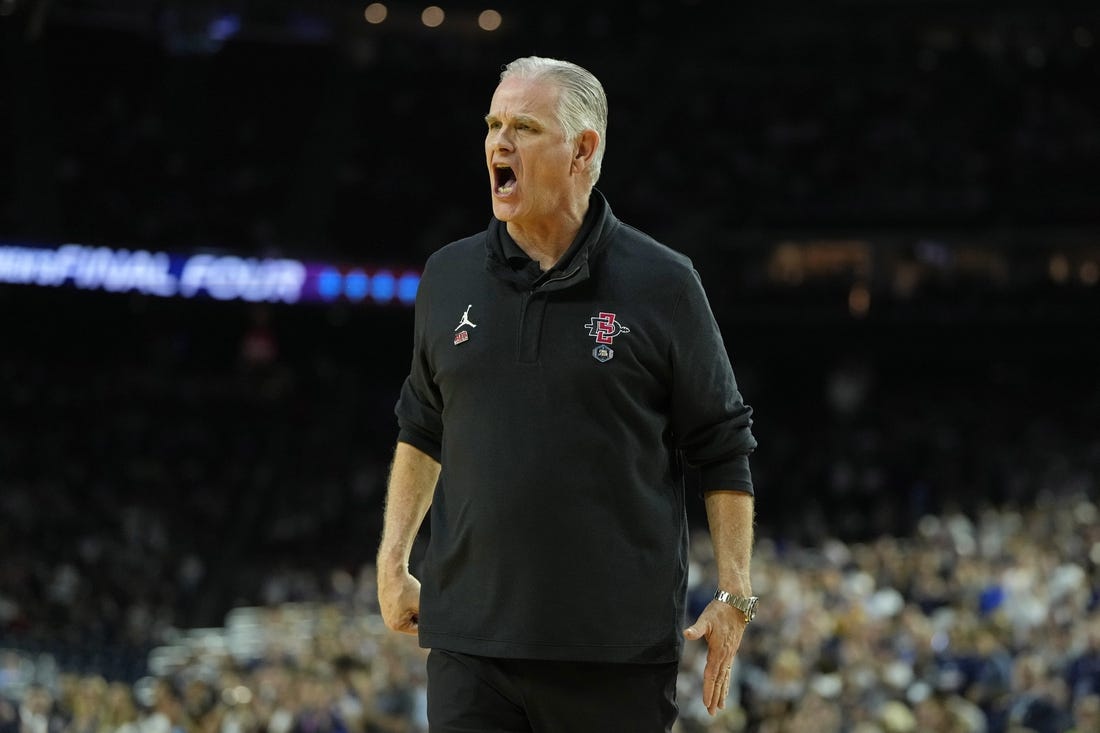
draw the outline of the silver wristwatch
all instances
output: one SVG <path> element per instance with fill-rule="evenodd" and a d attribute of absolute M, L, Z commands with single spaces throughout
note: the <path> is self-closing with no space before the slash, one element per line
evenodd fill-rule
<path fill-rule="evenodd" d="M 755 596 L 747 597 L 733 594 L 721 589 L 717 589 L 713 599 L 727 604 L 741 611 L 744 615 L 746 623 L 750 622 L 754 619 L 756 615 L 759 598 Z"/>

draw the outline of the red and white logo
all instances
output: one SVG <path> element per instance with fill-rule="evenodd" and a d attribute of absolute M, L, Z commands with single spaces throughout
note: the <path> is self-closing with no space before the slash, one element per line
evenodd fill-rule
<path fill-rule="evenodd" d="M 598 316 L 591 318 L 586 326 L 589 336 L 593 336 L 598 344 L 612 345 L 614 337 L 624 334 L 630 333 L 630 329 L 616 320 L 616 313 L 600 312 Z"/>

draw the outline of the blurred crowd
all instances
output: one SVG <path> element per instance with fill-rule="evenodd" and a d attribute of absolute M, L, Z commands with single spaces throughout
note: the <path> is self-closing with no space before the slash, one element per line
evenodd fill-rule
<path fill-rule="evenodd" d="M 705 644 L 688 644 L 679 678 L 680 732 L 751 731 L 762 733 L 1091 733 L 1100 729 L 1100 527 L 1096 503 L 1080 495 L 1046 499 L 1027 509 L 985 510 L 974 518 L 959 514 L 924 517 L 915 536 L 851 543 L 832 540 L 818 546 L 784 549 L 765 536 L 759 541 L 753 571 L 754 590 L 766 599 L 766 610 L 749 629 L 735 664 L 733 691 L 725 709 L 712 719 L 700 702 Z M 130 683 L 60 669 L 50 655 L 13 651 L 0 653 L 0 732 L 9 733 L 359 733 L 425 731 L 424 653 L 412 638 L 386 631 L 377 613 L 371 565 L 356 576 L 337 570 L 304 602 L 233 609 L 222 627 L 179 631 L 149 654 L 149 673 Z M 693 540 L 690 593 L 693 614 L 706 603 L 713 588 L 715 569 L 708 540 L 702 534 Z"/>
<path fill-rule="evenodd" d="M 386 467 L 394 436 L 393 402 L 405 371 L 410 315 L 406 310 L 281 309 L 21 290 L 1 292 L 0 324 L 9 337 L 0 366 L 0 650 L 0 733 L 194 733 L 416 731 L 423 726 L 423 657 L 413 641 L 385 633 L 377 616 L 371 564 L 379 533 Z M 759 520 L 753 587 L 767 600 L 739 655 L 736 692 L 726 713 L 711 722 L 698 702 L 704 646 L 688 645 L 681 680 L 682 731 L 955 731 L 966 733 L 1094 731 L 1100 676 L 1100 523 L 1096 507 L 1100 446 L 1092 420 L 1098 408 L 1094 350 L 1054 329 L 1032 334 L 1021 352 L 1018 325 L 922 329 L 886 323 L 873 353 L 861 348 L 868 326 L 784 327 L 770 322 L 731 329 L 731 349 L 743 389 L 757 408 L 759 449 L 753 459 Z M 714 568 L 704 530 L 692 541 L 691 606 L 696 614 L 713 591 Z M 694 501 L 689 518 L 701 529 L 701 502 Z"/>
<path fill-rule="evenodd" d="M 295 345 L 295 339 L 309 338 L 307 326 L 284 324 L 278 339 L 260 314 L 244 309 L 167 308 L 142 315 L 119 303 L 125 315 L 109 306 L 83 313 L 75 301 L 33 322 L 8 323 L 11 339 L 0 363 L 0 557 L 0 637 L 14 635 L 36 648 L 54 647 L 73 664 L 103 667 L 113 676 L 131 676 L 149 648 L 173 628 L 214 623 L 235 603 L 246 601 L 292 602 L 313 589 L 313 574 L 342 561 L 355 564 L 374 554 L 381 519 L 382 483 L 393 441 L 392 410 L 404 360 L 336 355 L 342 340 L 355 349 L 353 335 L 320 320 L 334 344 Z M 377 334 L 393 343 L 405 343 L 400 317 L 373 325 Z M 264 580 L 283 566 L 295 569 L 278 583 Z M 319 313 L 286 313 L 312 324 Z M 21 304 L 34 313 L 33 300 Z M 57 307 L 64 300 L 46 296 Z"/>
<path fill-rule="evenodd" d="M 482 119 L 500 64 L 533 51 L 576 58 L 603 78 L 612 103 L 604 184 L 620 214 L 666 241 L 700 249 L 742 227 L 1097 224 L 1100 111 L 1094 90 L 1100 69 L 1100 14 L 1086 4 L 996 7 L 911 4 L 836 4 L 825 23 L 817 7 L 792 5 L 780 13 L 719 3 L 643 3 L 616 13 L 584 5 L 585 24 L 572 31 L 567 7 L 516 8 L 499 34 L 416 33 L 416 22 L 369 27 L 357 19 L 323 43 L 266 44 L 248 36 L 248 24 L 214 54 L 179 54 L 150 13 L 121 30 L 80 28 L 61 0 L 36 41 L 20 53 L 12 30 L 18 103 L 10 108 L 16 134 L 27 144 L 9 162 L 23 174 L 0 183 L 0 231 L 13 236 L 71 236 L 126 245 L 229 247 L 252 252 L 325 252 L 418 262 L 442 243 L 482 227 L 488 215 L 481 158 Z"/>

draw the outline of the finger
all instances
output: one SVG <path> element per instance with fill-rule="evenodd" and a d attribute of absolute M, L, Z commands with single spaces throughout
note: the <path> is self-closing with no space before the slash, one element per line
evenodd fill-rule
<path fill-rule="evenodd" d="M 704 671 L 704 702 L 711 710 L 723 707 L 725 697 L 728 692 L 731 680 L 733 659 L 725 654 L 720 658 L 716 655 L 712 656 L 708 654 L 708 661 Z M 710 683 L 708 696 L 708 682 Z"/>
<path fill-rule="evenodd" d="M 709 700 L 705 699 L 704 703 L 710 715 L 715 715 L 719 709 L 724 709 L 725 705 L 725 701 L 730 687 L 731 673 L 729 669 L 722 670 L 714 682 L 711 696 Z"/>
<path fill-rule="evenodd" d="M 406 612 L 398 616 L 393 624 L 388 624 L 392 630 L 402 633 L 411 634 L 418 634 L 418 615 L 414 612 Z"/>
<path fill-rule="evenodd" d="M 724 709 L 731 685 L 732 677 L 731 669 L 727 669 L 721 679 L 720 677 L 719 690 L 719 696 L 717 708 Z"/>
<path fill-rule="evenodd" d="M 703 702 L 708 711 L 713 715 L 718 695 L 718 690 L 720 683 L 720 673 L 717 667 L 712 668 L 709 663 L 704 671 L 703 686 Z"/>
<path fill-rule="evenodd" d="M 684 630 L 683 634 L 687 640 L 697 640 L 707 635 L 711 629 L 709 621 L 700 619 L 696 623 Z"/>
<path fill-rule="evenodd" d="M 708 658 L 704 670 L 704 702 L 709 706 L 716 704 L 718 695 L 718 689 L 722 681 L 723 671 L 727 664 L 722 662 L 716 654 L 708 653 Z"/>

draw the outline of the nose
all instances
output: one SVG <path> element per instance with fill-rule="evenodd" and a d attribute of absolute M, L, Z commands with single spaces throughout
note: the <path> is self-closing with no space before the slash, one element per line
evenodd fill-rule
<path fill-rule="evenodd" d="M 487 137 L 487 143 L 488 147 L 494 150 L 512 151 L 513 145 L 510 133 L 506 127 L 501 127 L 495 130 L 490 130 Z"/>

